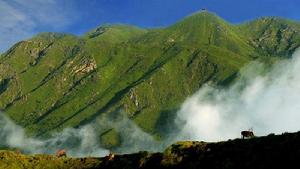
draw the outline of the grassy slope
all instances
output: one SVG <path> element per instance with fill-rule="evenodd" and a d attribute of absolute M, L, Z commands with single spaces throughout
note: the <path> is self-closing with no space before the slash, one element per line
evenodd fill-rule
<path fill-rule="evenodd" d="M 255 59 L 259 59 L 271 63 L 281 57 L 288 57 L 300 44 L 300 26 L 296 23 L 276 18 L 265 18 L 240 25 L 231 25 L 220 18 L 208 12 L 202 12 L 190 16 L 167 28 L 146 30 L 124 25 L 105 25 L 94 30 L 81 37 L 65 34 L 43 33 L 29 40 L 20 42 L 13 47 L 0 58 L 0 108 L 8 115 L 19 124 L 26 127 L 27 132 L 33 135 L 43 136 L 66 127 L 77 127 L 91 122 L 96 119 L 110 118 L 122 110 L 137 124 L 145 131 L 158 137 L 163 137 L 162 132 L 184 99 L 200 88 L 204 83 L 211 82 L 220 85 L 226 85 L 232 81 L 242 66 Z M 112 130 L 110 125 L 99 130 L 99 135 L 102 135 L 104 141 L 113 138 L 117 139 L 118 131 Z M 119 141 L 114 141 L 116 147 Z"/>
<path fill-rule="evenodd" d="M 101 162 L 99 159 L 95 158 L 59 158 L 55 156 L 51 155 L 41 155 L 43 154 L 28 156 L 20 153 L 9 151 L 0 151 L 0 168 L 11 169 L 49 169 L 70 169 L 68 168 L 77 169 L 85 169 L 97 167 Z"/>
<path fill-rule="evenodd" d="M 10 151 L 4 151 L 0 152 L 0 168 L 63 168 L 88 168 L 111 169 L 130 168 L 151 169 L 155 168 L 178 169 L 186 168 L 191 169 L 195 168 L 212 169 L 238 169 L 242 168 L 246 169 L 255 168 L 265 169 L 274 168 L 295 168 L 298 164 L 300 154 L 299 150 L 300 146 L 300 132 L 296 133 L 285 133 L 281 135 L 277 135 L 271 134 L 267 136 L 248 139 L 238 139 L 221 142 L 212 143 L 184 141 L 176 143 L 170 146 L 162 153 L 157 153 L 141 152 L 133 154 L 116 155 L 112 160 L 107 160 L 107 157 L 101 158 L 60 158 L 50 155 L 31 155 L 29 156 Z"/>

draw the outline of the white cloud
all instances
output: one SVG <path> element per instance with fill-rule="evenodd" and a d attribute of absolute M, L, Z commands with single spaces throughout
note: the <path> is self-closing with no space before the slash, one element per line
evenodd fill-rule
<path fill-rule="evenodd" d="M 0 112 L 0 147 L 15 148 L 29 154 L 42 154 L 40 153 L 52 154 L 57 150 L 62 149 L 66 149 L 69 156 L 76 157 L 92 156 L 97 157 L 101 157 L 108 154 L 109 150 L 101 147 L 101 140 L 98 134 L 113 127 L 120 135 L 121 144 L 116 148 L 113 149 L 114 152 L 121 153 L 134 153 L 142 150 L 155 151 L 162 151 L 165 146 L 170 144 L 170 142 L 160 142 L 156 140 L 149 134 L 145 132 L 141 129 L 123 113 L 120 110 L 118 118 L 110 119 L 108 121 L 107 117 L 98 118 L 96 121 L 79 128 L 65 128 L 63 131 L 55 133 L 51 136 L 47 138 L 35 138 L 27 136 L 24 128 L 16 124 L 5 115 Z"/>
<path fill-rule="evenodd" d="M 0 113 L 0 134 L 1 138 L 0 145 L 1 146 L 12 148 L 16 148 L 30 154 L 38 154 L 42 153 L 53 154 L 56 150 L 63 149 L 67 150 L 68 155 L 73 156 L 79 157 L 88 156 L 104 156 L 108 154 L 108 150 L 106 150 L 100 147 L 97 133 L 96 133 L 94 128 L 90 125 L 84 126 L 78 129 L 69 128 L 65 128 L 62 132 L 58 133 L 47 139 L 41 139 L 33 138 L 26 136 L 25 131 L 22 127 L 17 125 L 4 115 Z"/>
<path fill-rule="evenodd" d="M 270 133 L 280 134 L 284 132 L 295 132 L 300 130 L 300 122 L 299 124 L 300 114 L 299 112 L 300 108 L 300 76 L 299 72 L 300 68 L 300 50 L 293 55 L 293 59 L 282 61 L 274 66 L 271 71 L 264 75 L 260 75 L 259 70 L 265 71 L 263 65 L 258 63 L 250 65 L 243 70 L 243 77 L 228 89 L 217 89 L 210 86 L 206 86 L 190 98 L 186 100 L 178 114 L 177 122 L 183 124 L 182 127 L 181 139 L 185 139 L 209 141 L 219 141 L 239 137 L 241 131 L 253 127 L 255 135 L 266 135 Z"/>
<path fill-rule="evenodd" d="M 6 50 L 18 41 L 31 37 L 39 31 L 58 31 L 62 30 L 69 25 L 76 19 L 72 7 L 73 7 L 70 1 L 62 0 L 0 0 L 0 24 L 1 22 L 0 31 L 0 53 Z"/>

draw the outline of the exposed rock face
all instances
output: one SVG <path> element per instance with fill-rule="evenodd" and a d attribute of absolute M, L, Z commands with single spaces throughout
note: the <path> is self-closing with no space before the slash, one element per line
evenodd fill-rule
<path fill-rule="evenodd" d="M 89 60 L 87 59 L 83 61 L 81 65 L 77 66 L 76 65 L 73 69 L 74 74 L 85 74 L 90 72 L 96 69 L 97 67 L 96 62 L 93 60 Z"/>

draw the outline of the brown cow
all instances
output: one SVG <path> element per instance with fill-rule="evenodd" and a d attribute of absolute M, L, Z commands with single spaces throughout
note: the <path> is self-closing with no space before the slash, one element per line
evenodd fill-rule
<path fill-rule="evenodd" d="M 255 137 L 254 136 L 254 134 L 252 129 L 250 129 L 246 131 L 242 131 L 241 134 L 242 139 L 249 138 Z"/>
<path fill-rule="evenodd" d="M 56 152 L 56 157 L 66 157 L 67 155 L 66 150 L 62 149 L 58 150 Z"/>
<path fill-rule="evenodd" d="M 108 154 L 110 155 L 106 156 L 106 160 L 111 161 L 114 159 L 115 155 L 114 153 L 110 153 Z"/>
<path fill-rule="evenodd" d="M 16 148 L 15 153 L 20 155 L 21 154 L 22 154 L 21 150 L 17 149 Z"/>

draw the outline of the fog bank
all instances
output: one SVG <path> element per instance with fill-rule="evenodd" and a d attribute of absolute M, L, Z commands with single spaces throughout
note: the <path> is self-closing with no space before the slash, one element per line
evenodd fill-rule
<path fill-rule="evenodd" d="M 248 65 L 241 72 L 241 77 L 230 87 L 226 89 L 220 89 L 206 85 L 195 94 L 184 102 L 179 112 L 176 120 L 178 124 L 182 125 L 181 139 L 211 141 L 217 141 L 240 137 L 240 132 L 253 127 L 255 135 L 266 135 L 270 133 L 294 132 L 300 130 L 300 52 L 296 51 L 292 59 L 281 61 L 273 66 L 267 73 L 261 73 L 267 70 L 263 64 L 255 62 Z"/>

